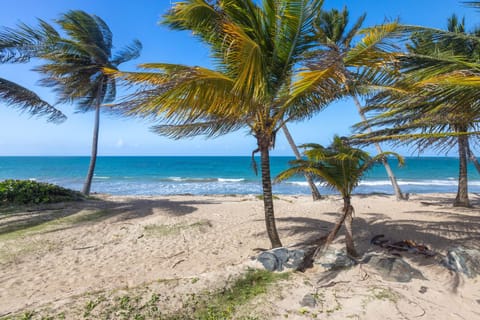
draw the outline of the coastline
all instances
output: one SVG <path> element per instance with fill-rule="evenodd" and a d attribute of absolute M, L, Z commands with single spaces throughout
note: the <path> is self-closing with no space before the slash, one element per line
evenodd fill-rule
<path fill-rule="evenodd" d="M 263 203 L 254 195 L 235 195 L 118 196 L 98 194 L 99 200 L 52 205 L 27 212 L 18 212 L 0 217 L 0 272 L 3 285 L 0 289 L 0 315 L 20 313 L 29 310 L 47 312 L 78 312 L 91 298 L 100 295 L 113 296 L 123 292 L 161 292 L 166 295 L 177 295 L 163 301 L 165 309 L 181 307 L 181 297 L 189 293 L 224 286 L 227 281 L 252 266 L 252 258 L 258 253 L 257 248 L 269 248 L 263 220 Z M 395 201 L 394 196 L 379 194 L 353 195 L 352 204 L 355 208 L 354 229 L 355 242 L 360 253 L 375 250 L 369 242 L 372 237 L 380 233 L 393 240 L 412 240 L 423 244 L 443 255 L 449 247 L 460 246 L 479 249 L 480 223 L 480 195 L 470 194 L 474 208 L 452 208 L 454 194 L 412 194 L 409 201 Z M 408 261 L 421 271 L 427 280 L 416 280 L 408 284 L 388 284 L 369 270 L 370 279 L 363 284 L 357 278 L 360 269 L 352 269 L 341 274 L 339 280 L 355 284 L 354 288 L 330 287 L 325 294 L 333 294 L 335 288 L 340 296 L 352 290 L 358 294 L 347 299 L 341 298 L 342 309 L 331 313 L 329 319 L 344 319 L 349 315 L 354 314 L 377 315 L 372 318 L 362 316 L 361 319 L 380 319 L 387 315 L 392 319 L 403 319 L 401 313 L 395 313 L 388 301 L 369 301 L 363 310 L 361 300 L 373 287 L 388 286 L 417 303 L 425 310 L 427 318 L 443 319 L 454 310 L 464 318 L 473 318 L 480 312 L 478 278 L 462 281 L 458 287 L 453 286 L 455 278 L 452 273 L 439 265 L 438 261 L 417 256 L 408 256 Z M 275 202 L 277 226 L 284 245 L 290 247 L 326 234 L 337 218 L 342 201 L 339 196 L 327 196 L 324 200 L 313 202 L 309 196 L 279 195 Z M 270 314 L 271 319 L 281 319 L 286 313 L 298 316 L 299 302 L 305 293 L 314 289 L 314 285 L 306 285 L 322 275 L 314 268 L 303 274 L 296 274 L 282 293 L 283 298 L 273 297 L 263 306 L 258 306 L 260 314 Z M 418 293 L 420 286 L 428 287 L 428 293 Z M 334 243 L 343 243 L 343 232 Z"/>

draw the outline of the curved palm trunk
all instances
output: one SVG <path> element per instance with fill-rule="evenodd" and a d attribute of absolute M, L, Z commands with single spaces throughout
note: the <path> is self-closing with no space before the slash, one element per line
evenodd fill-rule
<path fill-rule="evenodd" d="M 347 253 L 354 257 L 358 256 L 357 252 L 356 252 L 353 240 L 352 224 L 353 218 L 353 213 L 354 209 L 351 203 L 350 197 L 343 197 L 344 205 L 342 209 L 343 214 L 328 235 L 326 240 L 323 246 L 319 246 L 315 251 L 313 255 L 313 259 L 314 259 L 328 248 L 333 241 L 337 235 L 343 224 L 345 223 L 346 235 L 346 245 Z"/>
<path fill-rule="evenodd" d="M 454 206 L 466 207 L 470 206 L 468 195 L 468 188 L 467 165 L 467 156 L 468 136 L 462 135 L 458 137 L 459 162 L 459 171 L 458 188 L 456 198 L 454 202 Z M 466 132 L 466 128 L 459 128 L 456 132 Z"/>
<path fill-rule="evenodd" d="M 94 125 L 93 138 L 91 156 L 90 163 L 86 179 L 82 190 L 83 194 L 88 195 L 90 194 L 90 191 L 93 177 L 96 163 L 98 146 L 99 129 L 100 115 L 100 103 L 98 103 L 95 109 L 95 121 Z"/>
<path fill-rule="evenodd" d="M 269 153 L 270 143 L 271 139 L 267 139 L 258 139 L 258 143 L 261 156 L 261 170 L 262 180 L 263 196 L 264 206 L 265 220 L 267 233 L 271 243 L 272 248 L 283 247 L 279 237 L 276 226 L 274 212 L 273 201 L 272 186 L 270 170 L 270 164 Z"/>
<path fill-rule="evenodd" d="M 467 145 L 466 149 L 467 155 L 470 160 L 474 165 L 478 173 L 480 173 L 480 164 L 478 160 L 474 154 L 472 152 L 469 145 L 469 140 L 468 138 L 466 142 L 467 144 Z"/>
<path fill-rule="evenodd" d="M 403 195 L 397 181 L 392 169 L 391 168 L 386 158 L 385 157 L 382 161 L 383 166 L 384 166 L 393 188 L 397 200 L 407 200 L 407 197 Z M 355 103 L 360 116 L 361 116 L 362 121 L 363 121 L 368 124 L 368 120 L 367 119 L 362 111 L 362 108 L 360 103 L 358 99 L 355 95 L 352 95 L 354 102 Z M 379 143 L 375 142 L 374 144 L 379 154 L 383 152 Z M 370 134 L 372 130 L 368 125 L 367 130 Z"/>
<path fill-rule="evenodd" d="M 294 153 L 297 160 L 301 160 L 301 155 L 289 131 L 286 125 L 282 125 L 282 129 L 287 140 L 291 148 Z M 314 201 L 319 200 L 322 198 L 320 193 L 318 189 L 313 180 L 312 176 L 309 174 L 305 174 L 305 177 L 308 183 L 311 190 L 312 196 Z"/>

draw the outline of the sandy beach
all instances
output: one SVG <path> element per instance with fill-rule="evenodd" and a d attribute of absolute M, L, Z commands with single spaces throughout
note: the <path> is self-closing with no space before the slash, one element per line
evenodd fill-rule
<path fill-rule="evenodd" d="M 0 316 L 7 317 L 35 310 L 37 316 L 63 314 L 67 320 L 81 318 L 86 304 L 99 296 L 112 299 L 126 293 L 147 298 L 154 292 L 160 293 L 159 306 L 165 310 L 179 309 L 186 294 L 221 288 L 250 267 L 259 266 L 252 259 L 260 250 L 269 248 L 263 218 L 263 202 L 254 196 L 172 196 L 150 197 L 97 195 L 97 200 L 52 205 L 0 214 Z M 472 194 L 471 198 L 474 208 L 454 208 L 451 204 L 454 196 L 449 194 L 410 195 L 410 200 L 399 202 L 387 195 L 355 195 L 351 201 L 355 209 L 354 228 L 355 242 L 360 253 L 385 250 L 369 243 L 372 237 L 379 234 L 393 240 L 415 240 L 437 253 L 435 257 L 405 253 L 402 257 L 426 277 L 402 283 L 383 280 L 373 269 L 361 264 L 347 270 L 328 274 L 318 266 L 296 273 L 276 284 L 272 291 L 251 303 L 243 312 L 259 319 L 298 319 L 324 318 L 335 319 L 480 319 L 480 278 L 468 278 L 448 270 L 439 263 L 449 248 L 460 245 L 480 250 L 480 197 Z M 277 224 L 282 241 L 286 247 L 301 247 L 301 243 L 323 236 L 332 228 L 342 203 L 337 195 L 314 203 L 308 196 L 280 196 L 275 201 Z M 303 307 L 300 303 L 305 294 L 316 294 L 321 302 L 314 307 Z M 333 245 L 342 245 L 343 229 Z"/>

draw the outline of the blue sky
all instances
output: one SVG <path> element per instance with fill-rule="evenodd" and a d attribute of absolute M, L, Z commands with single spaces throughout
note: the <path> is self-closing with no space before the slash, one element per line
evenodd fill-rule
<path fill-rule="evenodd" d="M 134 70 L 137 64 L 148 62 L 165 62 L 209 66 L 208 49 L 197 41 L 188 32 L 175 32 L 157 24 L 160 18 L 170 5 L 170 0 L 120 0 L 114 1 L 98 0 L 17 0 L 3 3 L 0 15 L 1 25 L 11 27 L 22 21 L 33 25 L 38 17 L 50 22 L 61 14 L 70 10 L 80 9 L 99 16 L 106 21 L 114 35 L 114 45 L 119 48 L 136 38 L 144 44 L 141 57 L 120 67 L 124 70 Z M 32 118 L 28 115 L 6 106 L 0 102 L 0 155 L 89 155 L 92 137 L 93 113 L 77 114 L 73 105 L 57 106 L 69 117 L 65 123 L 58 125 L 47 123 L 43 118 Z M 255 147 L 255 140 L 244 130 L 215 139 L 198 138 L 173 141 L 152 133 L 148 130 L 152 123 L 134 119 L 121 119 L 103 113 L 101 121 L 99 147 L 99 155 L 249 155 Z M 476 24 L 479 13 L 462 5 L 460 1 L 450 0 L 362 0 L 325 0 L 325 9 L 348 7 L 350 11 L 351 21 L 366 11 L 367 17 L 364 27 L 381 23 L 386 19 L 391 20 L 399 17 L 402 23 L 444 28 L 448 17 L 453 13 L 466 17 L 467 28 L 472 29 Z M 334 134 L 349 135 L 351 126 L 359 120 L 353 102 L 346 100 L 333 104 L 310 120 L 289 126 L 297 144 L 309 142 L 328 144 Z M 44 99 L 52 103 L 56 101 L 55 95 L 48 89 L 36 86 L 39 76 L 29 70 L 39 62 L 25 65 L 0 65 L 0 76 L 23 85 L 34 90 Z M 284 137 L 279 133 L 276 148 L 271 155 L 292 155 Z M 409 149 L 401 148 L 396 150 L 405 155 L 411 154 Z M 433 151 L 428 151 L 426 155 L 433 155 Z"/>

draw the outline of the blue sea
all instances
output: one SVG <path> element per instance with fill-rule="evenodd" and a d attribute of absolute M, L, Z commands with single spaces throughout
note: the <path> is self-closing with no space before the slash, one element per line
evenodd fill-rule
<path fill-rule="evenodd" d="M 261 179 L 253 172 L 250 157 L 201 157 L 111 156 L 98 157 L 92 188 L 92 192 L 120 195 L 219 194 L 261 194 Z M 72 189 L 81 190 L 89 163 L 89 157 L 0 157 L 0 179 L 29 179 L 57 184 Z M 456 192 L 458 171 L 458 159 L 447 157 L 406 157 L 406 166 L 399 168 L 395 159 L 389 160 L 396 175 L 403 192 L 415 193 L 448 192 Z M 373 168 L 356 189 L 355 193 L 381 193 L 394 194 L 383 166 L 380 165 Z M 308 187 L 302 176 L 291 180 L 274 185 L 274 194 L 309 194 Z M 288 167 L 288 162 L 293 159 L 289 157 L 271 157 L 272 177 Z M 474 167 L 469 165 L 469 192 L 480 192 L 480 176 Z M 320 185 L 320 193 L 329 194 L 334 193 Z"/>

